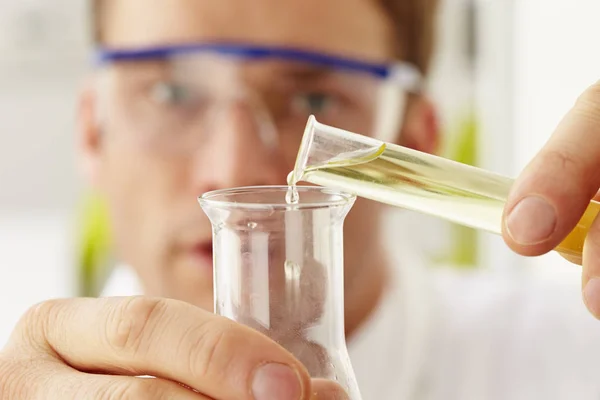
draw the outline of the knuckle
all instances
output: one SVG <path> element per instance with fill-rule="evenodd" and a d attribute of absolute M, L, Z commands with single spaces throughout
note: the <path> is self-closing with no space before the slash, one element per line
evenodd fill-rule
<path fill-rule="evenodd" d="M 600 80 L 598 82 L 589 87 L 577 100 L 575 109 L 578 115 L 592 122 L 596 123 L 600 123 Z"/>
<path fill-rule="evenodd" d="M 45 319 L 54 312 L 57 302 L 56 300 L 50 300 L 52 301 L 47 301 L 36 304 L 28 309 L 25 313 L 21 319 L 25 326 L 30 326 L 39 323 Z"/>
<path fill-rule="evenodd" d="M 191 351 L 187 350 L 189 356 L 190 364 L 189 369 L 192 375 L 197 377 L 208 376 L 216 377 L 227 374 L 233 362 L 236 350 L 236 344 L 239 340 L 238 336 L 229 324 L 225 322 L 207 322 L 199 327 L 192 330 L 190 334 Z"/>
<path fill-rule="evenodd" d="M 564 176 L 568 178 L 563 182 L 576 185 L 575 187 L 583 187 L 579 184 L 587 182 L 587 177 L 584 176 L 586 169 L 581 160 L 568 147 L 563 146 L 559 149 L 552 149 L 547 151 L 542 162 L 543 168 L 542 170 L 546 171 L 551 180 L 555 182 L 557 176 Z"/>
<path fill-rule="evenodd" d="M 578 163 L 577 158 L 573 156 L 567 151 L 564 148 L 560 150 L 553 150 L 548 153 L 547 157 L 549 160 L 549 165 L 554 165 L 562 170 L 569 171 L 575 170 L 579 167 Z"/>
<path fill-rule="evenodd" d="M 136 353 L 141 352 L 147 337 L 146 333 L 151 332 L 163 315 L 167 306 L 166 300 L 141 297 L 133 297 L 126 300 L 118 305 L 114 311 L 114 315 L 109 320 L 106 330 L 106 340 L 109 346 L 116 351 L 121 352 L 127 352 Z"/>
<path fill-rule="evenodd" d="M 50 300 L 36 304 L 28 309 L 23 315 L 16 326 L 11 339 L 15 339 L 21 343 L 23 342 L 33 348 L 37 348 L 44 345 L 46 338 L 47 327 L 54 319 L 58 318 L 58 315 L 63 307 L 63 300 Z"/>
<path fill-rule="evenodd" d="M 577 156 L 576 150 L 567 145 L 561 147 L 548 150 L 541 159 L 541 164 L 539 170 L 544 172 L 538 176 L 538 185 L 544 189 L 552 188 L 551 191 L 558 204 L 575 206 L 584 197 L 588 199 L 592 196 L 596 189 L 588 184 L 595 179 L 593 175 L 597 173 L 595 168 L 589 168 L 586 159 Z"/>

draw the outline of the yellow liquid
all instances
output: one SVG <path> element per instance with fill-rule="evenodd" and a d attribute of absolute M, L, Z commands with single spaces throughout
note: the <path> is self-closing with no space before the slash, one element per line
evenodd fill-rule
<path fill-rule="evenodd" d="M 385 144 L 377 149 L 354 157 L 341 158 L 319 166 L 307 166 L 298 177 L 292 171 L 287 180 L 292 188 L 300 180 L 323 186 L 334 188 L 376 201 L 432 215 L 463 225 L 501 235 L 503 210 L 513 183 L 512 179 L 460 163 L 418 152 L 399 146 Z M 592 223 L 600 210 L 600 203 L 593 201 L 574 230 L 555 250 L 575 262 L 580 262 L 585 238 Z"/>

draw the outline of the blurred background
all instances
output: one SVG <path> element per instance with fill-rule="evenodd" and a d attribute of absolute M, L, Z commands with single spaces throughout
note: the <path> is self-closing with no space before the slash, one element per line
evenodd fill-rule
<path fill-rule="evenodd" d="M 79 0 L 1 0 L 0 12 L 0 344 L 4 343 L 20 315 L 32 304 L 50 298 L 94 294 L 111 264 L 110 233 L 103 216 L 102 204 L 89 193 L 79 175 L 75 151 L 76 97 L 90 67 L 87 2 Z M 599 0 L 443 0 L 439 21 L 439 41 L 430 91 L 441 110 L 445 139 L 442 150 L 445 156 L 514 177 L 542 145 L 581 91 L 599 77 L 600 55 L 596 50 L 599 35 Z M 579 268 L 568 264 L 555 255 L 526 260 L 511 254 L 498 237 L 478 233 L 416 214 L 390 211 L 389 236 L 393 241 L 398 228 L 412 233 L 421 250 L 441 268 L 459 268 L 465 271 L 488 268 L 511 275 L 533 274 L 552 281 L 569 282 L 579 279 Z"/>

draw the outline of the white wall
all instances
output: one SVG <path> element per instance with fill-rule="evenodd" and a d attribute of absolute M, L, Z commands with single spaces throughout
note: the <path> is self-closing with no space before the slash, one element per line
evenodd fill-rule
<path fill-rule="evenodd" d="M 13 327 L 20 317 L 31 305 L 47 299 L 64 297 L 73 293 L 74 275 L 70 266 L 72 262 L 72 242 L 70 218 L 61 213 L 53 214 L 49 212 L 28 212 L 27 214 L 11 212 L 0 214 L 0 347 L 4 343 Z"/>
<path fill-rule="evenodd" d="M 0 347 L 17 319 L 29 306 L 44 299 L 68 296 L 74 293 L 74 273 L 72 259 L 73 231 L 74 227 L 72 213 L 81 186 L 75 169 L 74 146 L 75 97 L 85 71 L 87 53 L 85 25 L 86 2 L 79 0 L 0 0 Z"/>
<path fill-rule="evenodd" d="M 75 116 L 75 97 L 84 72 L 86 52 L 84 1 L 70 0 L 37 1 L 3 0 L 0 4 L 0 183 L 0 208 L 5 209 L 63 209 L 72 206 L 78 186 L 78 182 L 74 167 L 73 137 Z"/>

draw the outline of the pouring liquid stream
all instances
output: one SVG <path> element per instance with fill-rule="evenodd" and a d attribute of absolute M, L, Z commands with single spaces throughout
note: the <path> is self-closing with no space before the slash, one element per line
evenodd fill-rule
<path fill-rule="evenodd" d="M 286 200 L 287 204 L 291 205 L 295 205 L 299 203 L 299 196 L 298 191 L 296 186 L 298 182 L 292 182 L 292 180 L 288 179 L 288 186 L 289 186 L 288 190 L 286 194 Z"/>
<path fill-rule="evenodd" d="M 290 199 L 294 199 L 294 189 L 296 184 L 301 181 L 334 188 L 379 202 L 439 217 L 455 223 L 500 235 L 502 231 L 502 215 L 513 180 L 481 169 L 395 145 L 380 142 L 380 146 L 367 150 L 345 153 L 318 165 L 305 165 L 301 168 L 297 168 L 287 177 L 290 188 Z M 581 262 L 584 241 L 592 223 L 600 211 L 600 203 L 592 201 L 576 227 L 555 250 L 572 261 Z"/>

